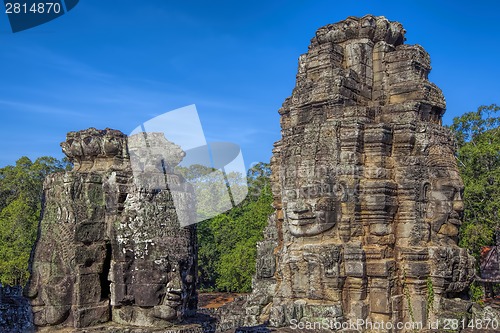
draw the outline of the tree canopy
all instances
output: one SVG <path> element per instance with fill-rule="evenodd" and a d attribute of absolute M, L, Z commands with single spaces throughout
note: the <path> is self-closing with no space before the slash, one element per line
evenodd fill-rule
<path fill-rule="evenodd" d="M 43 182 L 46 176 L 51 173 L 64 170 L 68 164 L 51 157 L 40 157 L 33 162 L 27 157 L 22 157 L 16 161 L 16 165 L 0 168 L 0 283 L 12 285 L 24 285 L 29 277 L 28 264 L 31 249 L 36 239 L 38 222 L 40 217 Z"/>
<path fill-rule="evenodd" d="M 247 173 L 248 195 L 242 202 L 235 207 L 221 214 L 197 224 L 199 251 L 198 255 L 200 287 L 204 290 L 247 292 L 251 290 L 251 279 L 255 272 L 256 243 L 262 239 L 262 232 L 268 217 L 272 212 L 272 198 L 269 181 L 270 172 L 269 165 L 261 162 L 253 166 Z M 201 213 L 206 212 L 211 208 L 211 202 L 208 198 L 213 199 L 212 193 L 202 186 L 197 188 L 198 209 Z M 194 165 L 189 172 L 183 172 L 187 178 L 206 175 L 208 170 L 202 170 Z M 240 189 L 233 184 L 242 184 L 241 179 L 242 175 L 231 174 L 227 176 L 232 189 Z"/>
<path fill-rule="evenodd" d="M 479 257 L 481 247 L 495 244 L 495 232 L 500 230 L 500 127 L 499 106 L 494 104 L 487 106 L 481 106 L 474 112 L 469 112 L 459 117 L 454 118 L 453 123 L 450 128 L 456 136 L 458 148 L 457 156 L 460 172 L 465 185 L 464 198 L 464 223 L 461 229 L 461 236 L 460 245 L 470 249 L 475 256 Z"/>

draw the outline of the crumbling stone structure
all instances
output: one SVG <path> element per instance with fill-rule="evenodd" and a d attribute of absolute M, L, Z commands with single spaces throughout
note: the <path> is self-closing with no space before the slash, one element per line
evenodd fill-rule
<path fill-rule="evenodd" d="M 425 326 L 439 314 L 450 309 L 450 300 L 466 293 L 474 275 L 474 259 L 456 244 L 463 209 L 462 196 L 463 186 L 454 156 L 454 143 L 450 132 L 440 124 L 445 108 L 445 100 L 440 89 L 427 79 L 431 68 L 428 53 L 420 45 L 404 45 L 404 30 L 400 23 L 369 15 L 361 18 L 350 17 L 344 21 L 318 29 L 305 55 L 300 56 L 295 88 L 280 110 L 282 137 L 275 145 L 271 164 L 275 213 L 269 220 L 264 239 L 258 246 L 257 273 L 254 279 L 254 290 L 246 305 L 246 325 L 253 325 L 267 321 L 273 326 L 288 326 L 293 322 L 322 321 L 341 322 L 362 320 L 376 322 L 420 322 Z M 454 302 L 453 309 L 460 307 L 462 303 Z"/>
<path fill-rule="evenodd" d="M 74 165 L 73 170 L 48 176 L 44 184 L 43 217 L 40 224 L 39 236 L 31 258 L 31 279 L 25 291 L 32 305 L 35 326 L 47 326 L 88 327 L 111 321 L 119 324 L 146 327 L 170 327 L 195 311 L 197 306 L 196 281 L 196 263 L 197 247 L 194 226 L 181 228 L 173 201 L 173 195 L 181 196 L 184 203 L 192 208 L 193 192 L 181 176 L 174 174 L 173 168 L 184 156 L 181 148 L 166 140 L 162 134 L 137 134 L 129 138 L 121 132 L 109 129 L 100 130 L 92 129 L 68 133 L 66 141 L 61 144 L 64 152 Z M 129 154 L 139 154 L 148 170 L 141 174 L 143 178 L 151 178 L 152 182 L 138 181 L 141 177 L 133 177 Z M 159 166 L 150 147 L 162 147 L 170 152 L 171 159 Z M 175 190 L 159 186 L 159 178 L 175 178 L 178 186 Z M 194 218 L 194 209 L 188 209 L 185 218 Z M 148 145 L 140 145 L 147 140 Z"/>

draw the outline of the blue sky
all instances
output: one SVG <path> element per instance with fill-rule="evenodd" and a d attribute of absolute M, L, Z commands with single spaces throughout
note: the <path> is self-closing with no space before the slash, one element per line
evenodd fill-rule
<path fill-rule="evenodd" d="M 280 138 L 279 118 L 277 111 L 294 86 L 298 56 L 307 51 L 307 47 L 317 28 L 352 16 L 383 15 L 404 25 L 408 44 L 420 44 L 430 53 L 433 69 L 430 77 L 444 92 L 448 105 L 444 120 L 447 125 L 456 116 L 485 104 L 499 103 L 500 3 L 493 1 L 345 1 L 246 1 L 82 0 L 72 11 L 49 23 L 18 33 L 11 33 L 6 14 L 0 15 L 0 69 L 0 167 L 13 163 L 23 155 L 33 158 L 45 155 L 63 157 L 58 143 L 65 140 L 66 132 L 90 127 L 119 129 L 126 133 L 153 117 L 190 104 L 196 104 L 208 141 L 228 141 L 241 145 L 246 164 L 269 160 L 273 142 Z"/>

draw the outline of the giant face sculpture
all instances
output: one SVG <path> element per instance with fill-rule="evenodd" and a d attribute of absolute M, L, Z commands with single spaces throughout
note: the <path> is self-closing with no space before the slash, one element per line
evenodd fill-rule
<path fill-rule="evenodd" d="M 57 325 L 63 323 L 68 317 L 70 313 L 72 303 L 73 277 L 69 273 L 64 271 L 66 265 L 60 255 L 61 251 L 56 242 L 52 242 L 53 247 L 50 247 L 50 253 L 45 251 L 38 251 L 34 258 L 39 261 L 33 271 L 31 280 L 27 290 L 27 295 L 30 299 L 33 310 L 33 316 L 34 324 L 38 326 Z M 50 246 L 50 241 L 45 243 Z"/>
<path fill-rule="evenodd" d="M 429 156 L 428 161 L 430 182 L 424 185 L 425 219 L 430 226 L 433 234 L 437 234 L 438 239 L 450 240 L 456 243 L 458 234 L 458 227 L 461 223 L 461 217 L 464 209 L 462 198 L 464 186 L 460 177 L 458 171 L 454 156 L 450 150 L 437 146 L 429 148 Z"/>
<path fill-rule="evenodd" d="M 337 183 L 332 183 L 324 182 L 311 185 L 304 186 L 298 190 L 285 190 L 283 200 L 285 213 L 285 217 L 288 223 L 288 227 L 292 235 L 297 237 L 317 235 L 334 227 L 339 220 L 341 215 L 341 208 L 340 204 L 343 197 L 344 187 Z"/>
<path fill-rule="evenodd" d="M 38 326 L 57 325 L 68 320 L 73 302 L 73 290 L 75 281 L 74 270 L 74 255 L 69 250 L 71 242 L 70 236 L 71 232 L 67 222 L 72 218 L 61 204 L 65 201 L 53 187 L 52 182 L 48 180 L 45 195 L 46 204 L 43 217 L 45 223 L 41 225 L 41 234 L 33 254 L 32 273 L 26 289 L 26 295 L 30 300 L 33 310 L 34 324 Z M 58 184 L 59 177 L 55 174 L 54 178 Z"/>
<path fill-rule="evenodd" d="M 195 285 L 194 272 L 195 268 L 192 258 L 184 257 L 186 258 L 178 258 L 171 260 L 167 260 L 165 266 L 164 282 L 167 282 L 161 293 L 159 305 L 154 306 L 154 317 L 164 320 L 171 321 L 175 321 L 180 320 L 182 316 L 189 306 L 188 301 L 193 296 Z"/>
<path fill-rule="evenodd" d="M 303 133 L 289 139 L 290 143 L 283 151 L 280 163 L 280 179 L 281 197 L 285 220 L 291 235 L 298 237 L 315 236 L 333 228 L 341 218 L 341 203 L 345 198 L 345 186 L 339 182 L 337 174 L 339 170 L 336 166 L 338 161 L 338 148 L 334 140 L 335 129 L 333 124 L 324 125 L 320 132 L 321 140 L 317 138 L 318 133 L 313 130 L 314 124 L 310 124 L 311 128 L 306 127 Z M 297 141 L 303 144 L 294 143 Z"/>
<path fill-rule="evenodd" d="M 182 193 L 164 190 L 158 192 L 142 190 L 128 193 L 125 203 L 124 218 L 117 226 L 116 232 L 118 240 L 115 244 L 114 261 L 123 263 L 114 269 L 112 279 L 111 292 L 111 303 L 118 305 L 113 309 L 114 320 L 122 324 L 128 324 L 155 327 L 168 326 L 175 322 L 180 321 L 189 310 L 193 310 L 193 300 L 195 303 L 195 275 L 196 269 L 194 248 L 195 236 L 195 230 L 193 226 L 180 228 L 175 208 L 172 201 L 172 195 L 185 195 L 188 201 L 190 197 L 188 193 Z"/>
<path fill-rule="evenodd" d="M 306 155 L 287 157 L 287 153 L 281 162 L 281 196 L 285 218 L 290 234 L 296 237 L 304 237 L 318 235 L 334 227 L 340 219 L 342 214 L 341 203 L 345 198 L 345 186 L 338 181 L 335 169 L 332 165 L 333 156 L 327 156 L 328 160 L 318 162 L 315 155 L 310 156 Z M 313 146 L 312 151 L 321 151 L 319 142 Z"/>
<path fill-rule="evenodd" d="M 453 142 L 451 133 L 440 125 L 446 105 L 441 90 L 429 81 L 430 57 L 419 45 L 404 45 L 405 31 L 399 23 L 369 15 L 362 18 L 352 18 L 320 28 L 311 41 L 307 53 L 300 56 L 296 84 L 290 97 L 286 99 L 279 111 L 282 137 L 275 145 L 271 162 L 277 236 L 265 242 L 277 241 L 275 283 L 270 288 L 266 279 L 255 279 L 254 286 L 258 287 L 254 300 L 262 300 L 270 293 L 273 298 L 270 306 L 255 301 L 246 313 L 252 317 L 256 304 L 261 309 L 260 320 L 268 315 L 271 325 L 288 326 L 293 318 L 302 323 L 327 320 L 418 321 L 425 325 L 448 307 L 446 299 L 466 290 L 474 275 L 473 260 L 456 242 L 462 209 L 461 191 L 463 187 L 453 155 Z M 432 308 L 425 286 L 430 280 L 434 291 Z M 406 305 L 405 294 L 412 296 Z M 462 305 L 454 299 L 453 307 Z"/>

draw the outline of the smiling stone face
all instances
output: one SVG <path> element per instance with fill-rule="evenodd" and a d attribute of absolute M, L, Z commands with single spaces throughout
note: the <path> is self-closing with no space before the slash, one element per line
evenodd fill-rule
<path fill-rule="evenodd" d="M 164 190 L 158 192 L 143 190 L 130 192 L 124 203 L 123 217 L 115 230 L 117 238 L 113 245 L 115 249 L 112 260 L 114 264 L 112 272 L 111 295 L 111 303 L 116 306 L 113 310 L 114 321 L 124 324 L 152 327 L 165 327 L 181 321 L 184 315 L 193 310 L 192 301 L 196 299 L 195 285 L 196 281 L 195 246 L 195 230 L 192 226 L 181 229 L 172 200 L 172 195 L 185 195 L 187 201 L 190 197 L 189 193 L 177 193 Z"/>
<path fill-rule="evenodd" d="M 461 224 L 461 220 L 464 208 L 463 201 L 463 196 L 464 184 L 460 177 L 453 153 L 448 149 L 436 146 L 429 149 L 429 158 L 428 163 L 430 178 L 430 183 L 425 186 L 424 190 L 425 212 L 425 220 L 430 225 L 433 232 L 441 240 L 447 240 L 458 241 L 458 228 Z"/>
<path fill-rule="evenodd" d="M 340 204 L 343 197 L 343 187 L 338 184 L 319 183 L 314 185 L 305 186 L 298 190 L 289 190 L 285 191 L 283 199 L 285 215 L 291 234 L 296 237 L 311 236 L 317 235 L 334 227 L 341 217 L 341 208 Z"/>
<path fill-rule="evenodd" d="M 341 204 L 346 200 L 345 177 L 340 167 L 342 159 L 340 149 L 339 135 L 340 135 L 338 123 L 334 121 L 322 121 L 321 117 L 303 119 L 306 124 L 297 128 L 292 135 L 284 137 L 281 147 L 280 158 L 275 161 L 279 166 L 278 176 L 279 196 L 285 220 L 285 225 L 293 237 L 307 237 L 319 235 L 333 228 L 340 221 L 342 214 Z"/>
<path fill-rule="evenodd" d="M 194 262 L 189 258 L 184 258 L 180 260 L 171 261 L 168 265 L 166 277 L 168 281 L 163 290 L 164 294 L 163 294 L 159 305 L 154 306 L 154 312 L 153 316 L 160 319 L 171 321 L 175 321 L 179 319 L 188 307 L 188 300 L 193 295 L 194 285 Z"/>
<path fill-rule="evenodd" d="M 70 313 L 72 301 L 73 278 L 70 276 L 69 271 L 64 271 L 67 266 L 62 257 L 57 255 L 52 255 L 55 253 L 60 253 L 61 249 L 59 244 L 51 240 L 45 240 L 46 244 L 51 246 L 51 251 L 37 251 L 36 258 L 39 262 L 33 270 L 31 282 L 27 291 L 27 296 L 30 298 L 34 316 L 34 324 L 38 326 L 57 325 L 63 323 L 68 317 Z"/>

